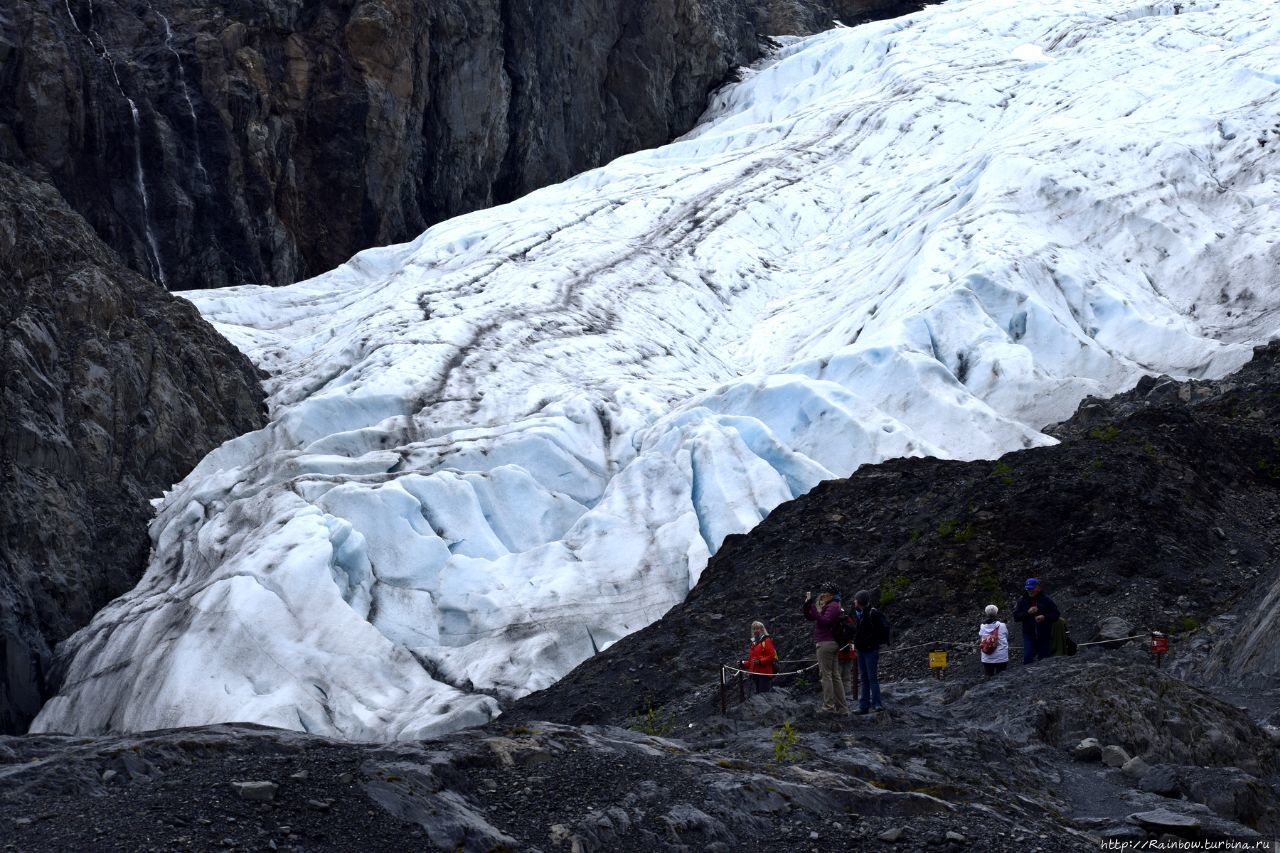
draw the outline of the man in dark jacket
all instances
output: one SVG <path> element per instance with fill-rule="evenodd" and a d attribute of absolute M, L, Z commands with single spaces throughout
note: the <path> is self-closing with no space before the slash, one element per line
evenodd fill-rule
<path fill-rule="evenodd" d="M 1013 614 L 1014 620 L 1022 623 L 1024 654 L 1024 664 L 1030 664 L 1038 660 L 1051 656 L 1051 640 L 1053 623 L 1060 618 L 1060 611 L 1052 599 L 1043 592 L 1037 578 L 1028 578 L 1024 585 L 1024 594 L 1018 602 Z"/>
<path fill-rule="evenodd" d="M 858 714 L 867 714 L 872 709 L 879 711 L 883 709 L 878 678 L 878 662 L 881 645 L 887 641 L 889 636 L 888 622 L 879 610 L 870 606 L 870 593 L 866 590 L 860 590 L 855 594 L 853 615 L 856 623 L 854 644 L 857 654 L 857 662 L 860 685 Z"/>

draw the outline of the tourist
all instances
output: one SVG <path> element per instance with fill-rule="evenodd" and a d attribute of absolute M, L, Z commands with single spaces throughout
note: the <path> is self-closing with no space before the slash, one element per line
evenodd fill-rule
<path fill-rule="evenodd" d="M 1014 620 L 1022 623 L 1024 658 L 1024 664 L 1031 664 L 1038 660 L 1050 657 L 1052 653 L 1051 644 L 1053 623 L 1059 618 L 1060 614 L 1058 607 L 1048 595 L 1044 593 L 1039 580 L 1035 578 L 1028 578 L 1024 585 L 1024 594 L 1017 603 L 1013 615 Z"/>
<path fill-rule="evenodd" d="M 999 609 L 994 603 L 985 607 L 985 618 L 979 629 L 979 648 L 985 677 L 990 678 L 1006 669 L 1008 664 L 1009 655 L 1008 629 L 1006 624 L 998 620 Z"/>
<path fill-rule="evenodd" d="M 762 622 L 756 621 L 751 624 L 751 636 L 748 659 L 742 665 L 750 674 L 756 693 L 768 692 L 771 688 L 771 683 L 775 674 L 775 665 L 777 658 L 774 642 Z"/>
<path fill-rule="evenodd" d="M 878 664 L 881 647 L 889 642 L 891 631 L 887 620 L 879 610 L 870 606 L 870 593 L 864 589 L 855 594 L 853 615 L 856 623 L 854 646 L 857 653 L 857 664 L 860 682 L 859 707 L 857 714 L 867 714 L 872 710 L 883 711 L 878 674 Z"/>
<path fill-rule="evenodd" d="M 811 591 L 806 593 L 804 605 L 804 617 L 815 622 L 813 634 L 823 693 L 823 702 L 818 713 L 847 714 L 848 708 L 837 662 L 837 644 L 833 636 L 833 627 L 842 612 L 839 603 L 834 600 L 839 590 L 832 584 L 824 584 L 821 588 L 815 605 Z"/>

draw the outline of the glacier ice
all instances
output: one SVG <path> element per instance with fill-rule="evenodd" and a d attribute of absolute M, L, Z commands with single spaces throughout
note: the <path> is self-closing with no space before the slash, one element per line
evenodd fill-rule
<path fill-rule="evenodd" d="M 363 741 L 428 736 L 493 718 L 503 701 L 545 686 L 619 635 L 645 627 L 686 594 L 725 535 L 749 529 L 779 503 L 868 462 L 912 454 L 974 459 L 1051 441 L 1037 429 L 1068 414 L 1084 395 L 1117 392 L 1148 372 L 1216 377 L 1247 361 L 1251 345 L 1280 331 L 1280 126 L 1280 18 L 1258 0 L 1204 2 L 952 0 L 903 19 L 838 30 L 791 43 L 718 95 L 695 132 L 503 206 L 442 223 L 408 244 L 364 252 L 333 272 L 286 288 L 243 287 L 186 295 L 269 374 L 271 425 L 220 447 L 159 503 L 147 575 L 68 642 L 69 675 L 33 728 L 87 733 L 245 720 Z"/>

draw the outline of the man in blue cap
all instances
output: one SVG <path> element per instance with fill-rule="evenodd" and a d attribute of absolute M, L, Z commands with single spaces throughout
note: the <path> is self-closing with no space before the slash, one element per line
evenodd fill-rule
<path fill-rule="evenodd" d="M 1024 664 L 1030 664 L 1038 660 L 1051 656 L 1051 636 L 1053 623 L 1060 618 L 1060 612 L 1056 604 L 1042 591 L 1039 579 L 1029 577 L 1024 583 L 1024 594 L 1018 602 L 1013 614 L 1014 620 L 1022 623 L 1024 655 Z"/>

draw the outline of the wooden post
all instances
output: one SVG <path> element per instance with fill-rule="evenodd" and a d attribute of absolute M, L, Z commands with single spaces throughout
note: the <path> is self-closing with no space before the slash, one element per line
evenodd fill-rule
<path fill-rule="evenodd" d="M 725 670 L 722 665 L 720 673 L 720 685 L 719 690 L 720 704 L 722 715 L 727 715 L 727 701 L 725 675 Z"/>

